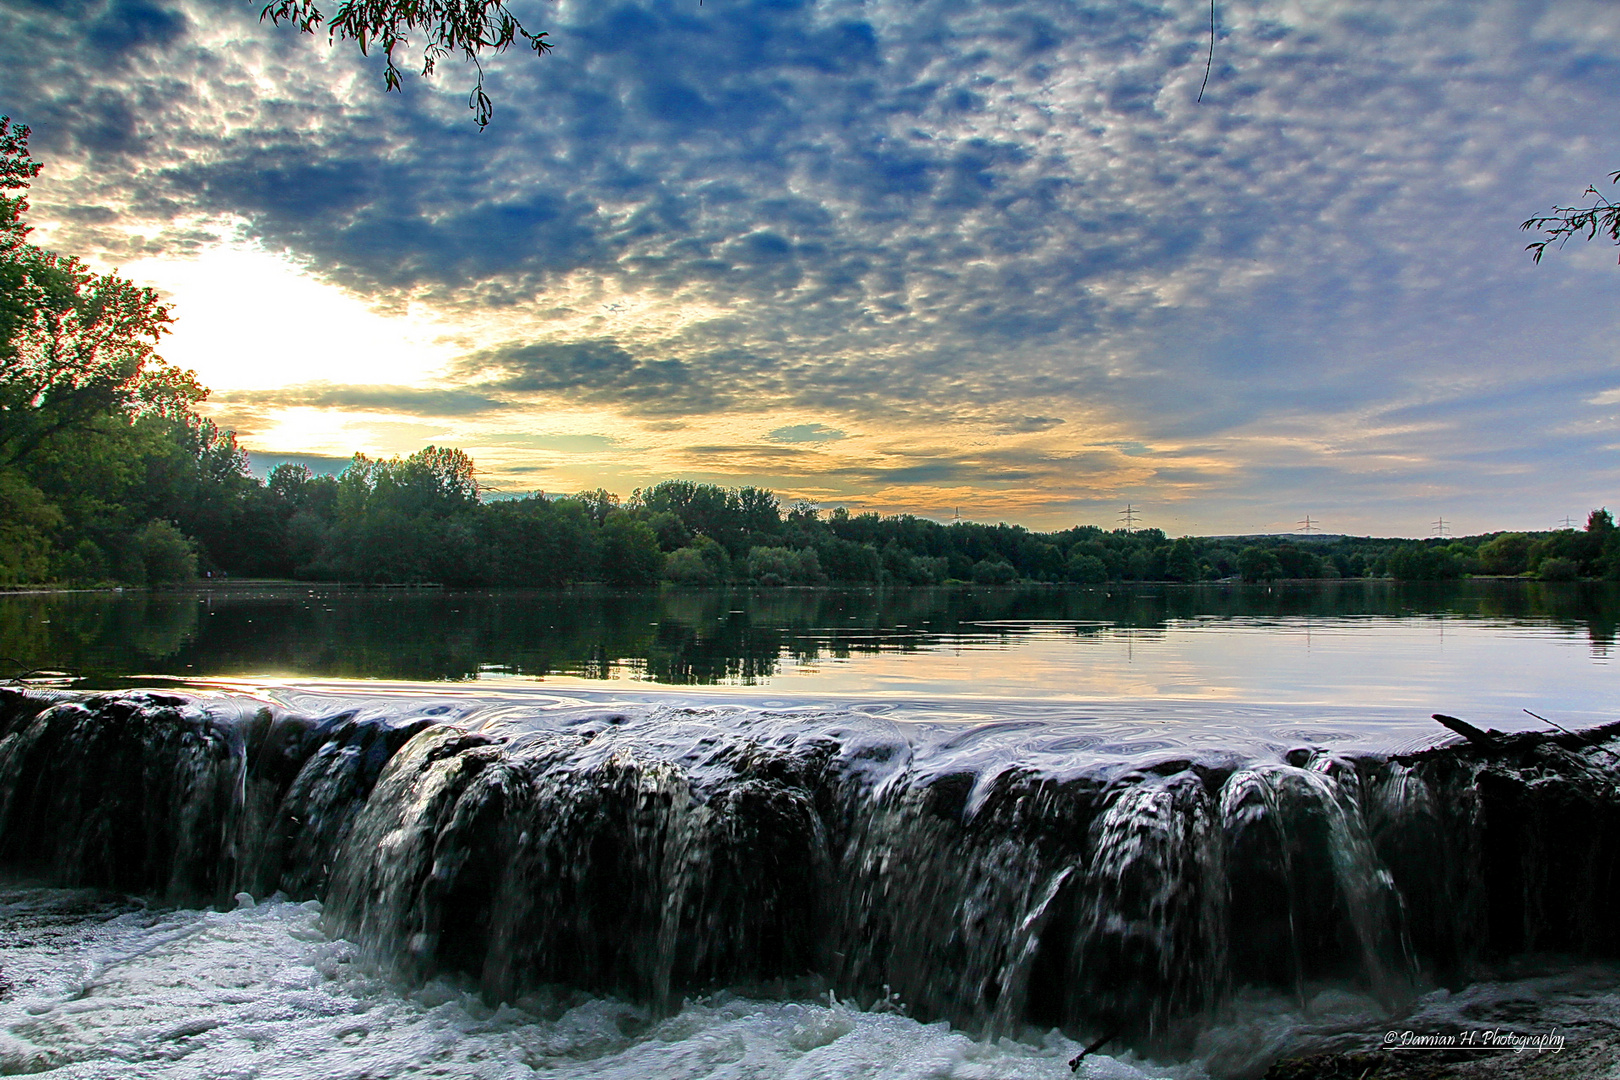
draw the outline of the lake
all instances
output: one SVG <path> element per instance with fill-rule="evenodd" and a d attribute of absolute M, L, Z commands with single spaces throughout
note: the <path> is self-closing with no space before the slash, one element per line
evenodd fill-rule
<path fill-rule="evenodd" d="M 1614 638 L 1620 619 L 1620 586 L 1482 580 L 1437 584 L 1352 581 L 1265 585 L 824 589 L 480 591 L 247 584 L 189 590 L 12 594 L 0 597 L 0 653 L 15 670 L 41 668 L 71 672 L 85 685 L 135 685 L 187 680 L 375 692 L 437 693 L 547 702 L 726 702 L 780 708 L 853 707 L 917 721 L 1071 721 L 1118 737 L 1118 743 L 1177 741 L 1245 749 L 1299 741 L 1399 748 L 1445 735 L 1428 715 L 1445 711 L 1503 731 L 1537 726 L 1523 708 L 1572 726 L 1615 716 Z"/>

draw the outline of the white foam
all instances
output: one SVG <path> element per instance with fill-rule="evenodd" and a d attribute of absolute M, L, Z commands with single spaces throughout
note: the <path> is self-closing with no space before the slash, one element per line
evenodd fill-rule
<path fill-rule="evenodd" d="M 687 1002 L 676 1015 L 655 1022 L 638 1006 L 606 998 L 533 996 L 514 1005 L 489 1006 L 463 985 L 441 979 L 414 989 L 390 983 L 360 962 L 353 944 L 328 938 L 319 925 L 320 905 L 239 897 L 234 911 L 150 911 L 137 904 L 81 891 L 13 888 L 0 894 L 0 918 L 11 928 L 0 942 L 0 967 L 13 986 L 0 1008 L 0 1073 L 45 1072 L 61 1080 L 161 1077 L 165 1080 L 355 1080 L 399 1077 L 669 1080 L 924 1080 L 1030 1080 L 1072 1077 L 1068 1062 L 1081 1047 L 1056 1032 L 1028 1041 L 979 1042 L 943 1023 L 924 1024 L 892 1011 L 862 1011 L 834 1001 L 766 1001 L 723 994 Z M 1088 1058 L 1078 1075 L 1100 1080 L 1202 1077 L 1197 1065 L 1155 1066 L 1130 1056 Z"/>
<path fill-rule="evenodd" d="M 319 902 L 259 901 L 241 893 L 232 912 L 150 910 L 131 900 L 80 890 L 0 888 L 0 1074 L 47 1072 L 59 1080 L 277 1080 L 391 1078 L 608 1080 L 1055 1080 L 1079 1075 L 1094 1080 L 1257 1075 L 1278 1054 L 1371 1048 L 1393 1018 L 1372 999 L 1339 988 L 1319 987 L 1303 997 L 1246 991 L 1229 1000 L 1196 1041 L 1191 1063 L 1154 1064 L 1128 1054 L 1089 1056 L 1075 1075 L 1067 1064 L 1081 1046 L 1057 1032 L 983 1043 L 942 1023 L 924 1024 L 884 1007 L 867 1012 L 840 1002 L 758 1000 L 724 993 L 686 1002 L 676 1015 L 657 1021 L 636 1004 L 575 993 L 541 994 L 492 1008 L 465 984 L 441 978 L 415 988 L 389 981 L 360 961 L 355 947 L 322 931 Z M 1432 990 L 1405 1011 L 1403 1026 L 1425 1030 L 1489 1025 L 1534 1030 L 1556 1027 L 1579 1041 L 1612 1029 L 1620 1010 L 1620 966 L 1566 963 L 1552 957 L 1539 968 L 1518 969 L 1458 991 Z"/>

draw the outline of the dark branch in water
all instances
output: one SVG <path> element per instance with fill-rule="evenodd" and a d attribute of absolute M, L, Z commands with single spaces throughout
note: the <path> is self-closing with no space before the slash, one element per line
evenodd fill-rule
<path fill-rule="evenodd" d="M 1077 1071 L 1084 1059 L 1115 1039 L 1122 1033 L 1123 1029 L 1117 1026 L 1084 1048 L 1077 1056 L 1070 1060 L 1069 1065 L 1072 1071 Z"/>
<path fill-rule="evenodd" d="M 1477 745 L 1487 748 L 1496 748 L 1498 744 L 1495 738 L 1489 733 L 1475 727 L 1460 719 L 1443 714 L 1432 714 L 1432 718 L 1456 733 L 1463 736 Z"/>

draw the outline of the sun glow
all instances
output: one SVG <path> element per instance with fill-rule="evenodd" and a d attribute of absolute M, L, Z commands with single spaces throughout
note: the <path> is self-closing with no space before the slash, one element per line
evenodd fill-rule
<path fill-rule="evenodd" d="M 163 356 L 176 365 L 196 371 L 201 383 L 217 391 L 272 389 L 305 382 L 417 384 L 441 369 L 456 349 L 442 338 L 448 328 L 414 308 L 401 315 L 383 314 L 346 290 L 308 274 L 287 258 L 257 249 L 218 245 L 188 259 L 157 257 L 126 264 L 121 272 L 135 282 L 155 287 L 170 299 L 176 323 L 160 349 Z"/>

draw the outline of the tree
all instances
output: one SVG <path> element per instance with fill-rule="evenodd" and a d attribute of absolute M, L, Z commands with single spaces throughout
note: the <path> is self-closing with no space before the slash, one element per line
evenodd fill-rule
<path fill-rule="evenodd" d="M 18 582 L 66 581 L 94 585 L 115 576 L 131 582 L 183 580 L 195 573 L 198 530 L 206 531 L 215 548 L 242 536 L 237 513 L 249 479 L 234 437 L 195 413 L 206 392 L 191 373 L 166 364 L 155 349 L 171 318 L 154 293 L 113 274 L 95 274 L 75 258 L 45 250 L 29 242 L 27 190 L 41 169 L 28 152 L 29 129 L 0 116 L 0 520 L 5 521 L 0 576 Z"/>
<path fill-rule="evenodd" d="M 1237 567 L 1244 580 L 1250 582 L 1256 582 L 1264 580 L 1274 580 L 1282 576 L 1283 570 L 1280 562 L 1274 553 L 1256 545 L 1250 545 L 1240 551 L 1237 558 Z"/>
<path fill-rule="evenodd" d="M 173 320 L 152 289 L 142 288 L 114 274 L 94 274 L 77 259 L 40 249 L 27 241 L 26 196 L 0 196 L 0 467 L 18 465 L 53 437 L 111 413 L 181 417 L 206 396 L 193 374 L 170 366 L 155 353 L 157 342 Z M 27 151 L 28 128 L 0 116 L 0 190 L 24 192 L 40 168 Z"/>
<path fill-rule="evenodd" d="M 664 565 L 664 577 L 677 584 L 698 585 L 712 585 L 724 582 L 729 574 L 730 560 L 725 549 L 708 537 L 699 537 L 696 543 L 672 552 L 667 556 Z"/>
<path fill-rule="evenodd" d="M 197 557 L 192 544 L 173 523 L 154 519 L 135 535 L 131 553 L 138 562 L 138 574 L 128 575 L 149 585 L 176 584 L 192 581 L 197 577 Z"/>
<path fill-rule="evenodd" d="M 1585 206 L 1554 206 L 1550 215 L 1533 217 L 1522 223 L 1521 228 L 1526 231 L 1539 230 L 1547 238 L 1527 244 L 1526 250 L 1533 252 L 1533 261 L 1539 263 L 1549 245 L 1563 246 L 1571 237 L 1584 235 L 1589 241 L 1601 233 L 1620 245 L 1620 204 L 1605 197 L 1592 185 L 1584 193 L 1597 201 Z M 1620 171 L 1610 175 L 1610 183 L 1620 183 Z"/>
<path fill-rule="evenodd" d="M 806 585 L 818 585 L 825 580 L 816 551 L 812 549 L 795 550 L 787 547 L 769 546 L 755 546 L 748 551 L 746 562 L 747 577 L 752 583 L 763 586 Z"/>
<path fill-rule="evenodd" d="M 30 129 L 25 125 L 12 125 L 9 117 L 0 116 L 0 192 L 25 192 L 41 169 L 41 164 L 33 160 L 26 149 Z M 8 256 L 24 243 L 30 228 L 22 219 L 28 208 L 26 194 L 10 195 L 0 194 L 0 257 Z"/>
<path fill-rule="evenodd" d="M 1579 566 L 1574 560 L 1564 557 L 1553 557 L 1544 560 L 1539 566 L 1537 576 L 1543 581 L 1575 581 L 1579 576 Z"/>
<path fill-rule="evenodd" d="M 1502 533 L 1483 544 L 1476 550 L 1481 572 L 1485 574 L 1510 576 L 1522 574 L 1528 569 L 1532 539 L 1524 533 Z"/>
<path fill-rule="evenodd" d="M 595 524 L 599 526 L 605 521 L 607 517 L 619 507 L 620 501 L 619 496 L 604 489 L 598 488 L 578 493 L 569 498 L 583 506 Z"/>
<path fill-rule="evenodd" d="M 1003 558 L 996 556 L 978 561 L 973 566 L 971 572 L 973 581 L 978 584 L 1009 584 L 1017 579 L 1017 572 L 1014 566 Z"/>
<path fill-rule="evenodd" d="M 1417 544 L 1404 546 L 1392 552 L 1387 558 L 1387 567 L 1391 576 L 1398 580 L 1413 581 L 1432 581 L 1453 579 L 1462 576 L 1461 562 L 1449 548 Z"/>
<path fill-rule="evenodd" d="M 1100 584 L 1107 581 L 1108 575 L 1106 564 L 1098 557 L 1076 549 L 1070 556 L 1065 566 L 1065 576 L 1069 581 L 1086 584 Z"/>
<path fill-rule="evenodd" d="M 622 586 L 640 586 L 655 583 L 662 574 L 664 558 L 655 534 L 649 525 L 624 511 L 615 511 L 609 515 L 600 528 L 603 576 L 611 584 Z"/>
<path fill-rule="evenodd" d="M 1185 582 L 1196 582 L 1199 577 L 1199 567 L 1196 552 L 1191 540 L 1186 537 L 1181 537 L 1174 542 L 1166 559 L 1166 574 L 1175 580 Z"/>
<path fill-rule="evenodd" d="M 432 75 L 438 61 L 456 53 L 474 65 L 478 75 L 468 100 L 480 128 L 487 126 L 492 115 L 492 104 L 485 92 L 481 57 L 503 51 L 521 39 L 539 56 L 552 48 L 545 32 L 531 33 L 508 8 L 504 0 L 341 0 L 329 19 L 320 0 L 271 0 L 260 13 L 276 24 L 289 23 L 304 33 L 315 34 L 324 22 L 330 42 L 353 40 L 367 56 L 374 46 L 385 56 L 384 83 L 388 91 L 401 89 L 401 72 L 396 63 L 396 51 L 408 51 L 413 35 L 420 38 L 421 75 Z"/>

